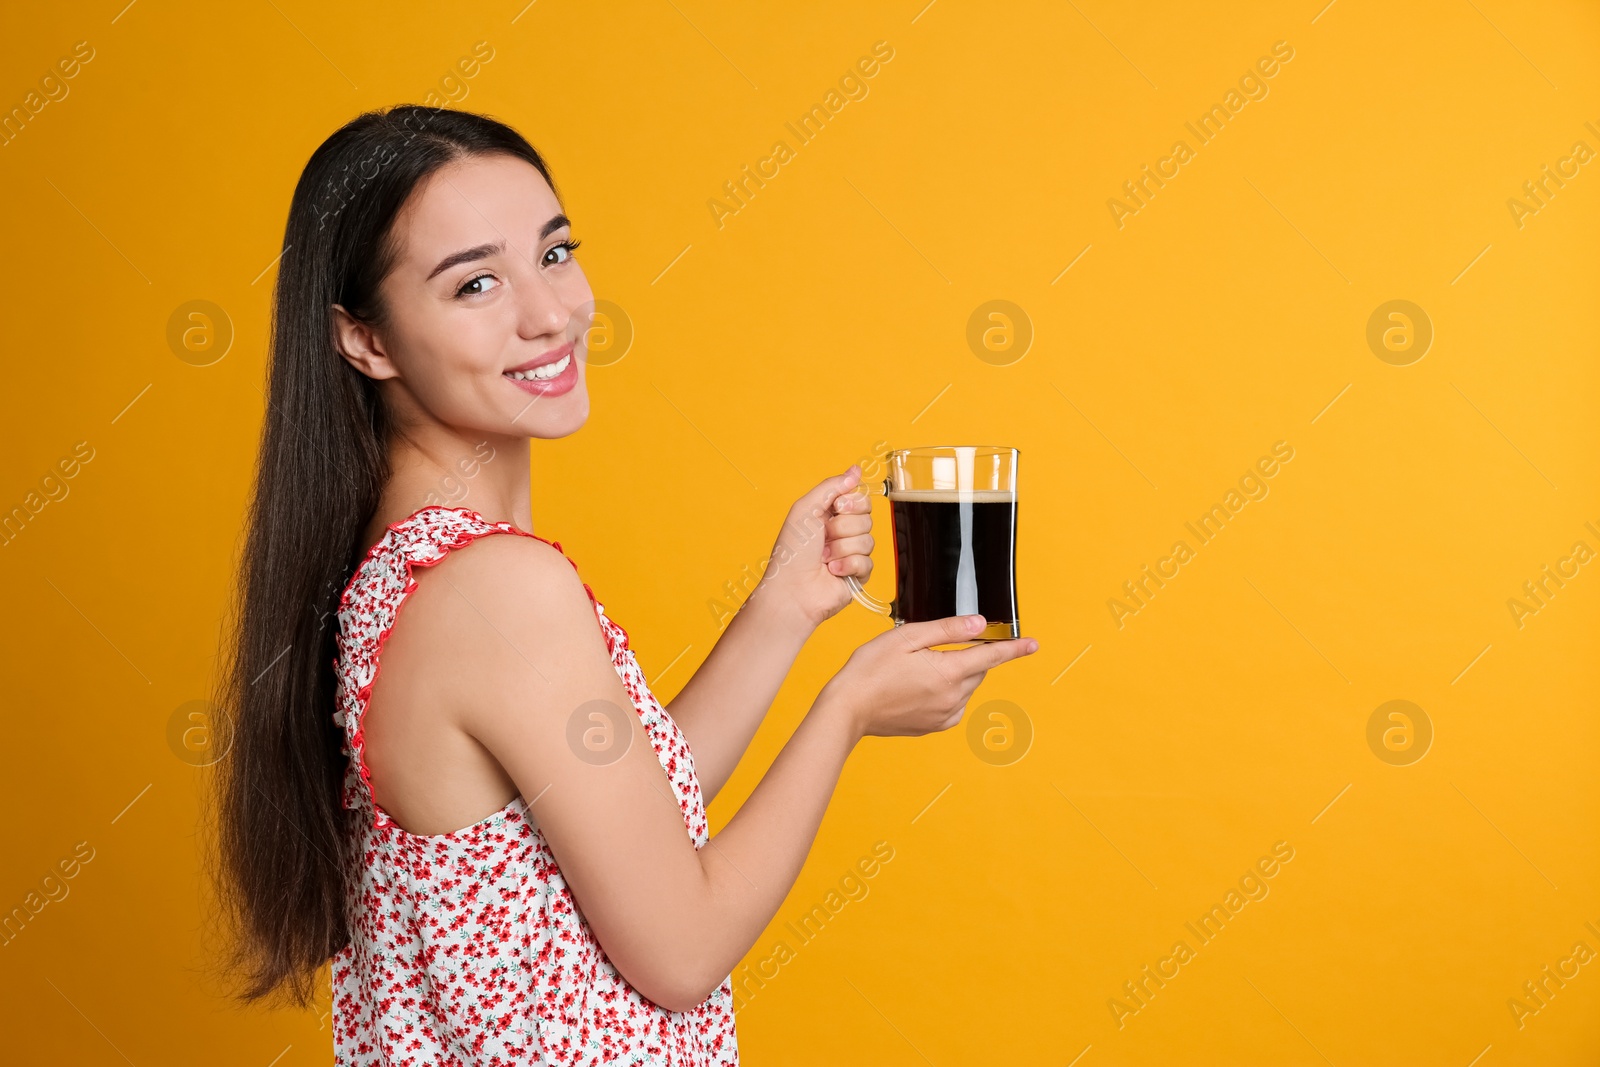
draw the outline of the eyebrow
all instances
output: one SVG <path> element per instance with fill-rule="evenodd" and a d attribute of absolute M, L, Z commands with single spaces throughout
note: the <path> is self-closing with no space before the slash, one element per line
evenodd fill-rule
<path fill-rule="evenodd" d="M 426 280 L 430 280 L 445 271 L 460 264 L 486 258 L 503 253 L 506 246 L 504 239 L 500 241 L 482 244 L 455 252 L 447 256 L 431 271 Z M 563 227 L 570 225 L 570 220 L 563 214 L 557 214 L 548 220 L 541 228 L 538 239 L 541 241 Z"/>

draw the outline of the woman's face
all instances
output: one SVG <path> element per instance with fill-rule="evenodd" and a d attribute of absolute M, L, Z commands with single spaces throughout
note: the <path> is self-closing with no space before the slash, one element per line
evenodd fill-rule
<path fill-rule="evenodd" d="M 558 438 L 575 432 L 587 419 L 586 336 L 593 310 L 592 290 L 573 253 L 571 229 L 550 186 L 536 168 L 521 159 L 498 153 L 464 158 L 441 168 L 419 185 L 395 220 L 398 260 L 380 286 L 387 322 L 363 338 L 349 335 L 352 325 L 340 324 L 342 346 L 347 355 L 369 344 L 373 359 L 352 359 L 370 376 L 385 381 L 385 398 L 403 422 L 436 420 L 465 434 Z"/>

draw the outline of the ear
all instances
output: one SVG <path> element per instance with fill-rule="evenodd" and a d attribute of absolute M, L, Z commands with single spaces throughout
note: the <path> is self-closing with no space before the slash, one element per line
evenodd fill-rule
<path fill-rule="evenodd" d="M 373 327 L 355 318 L 339 304 L 333 304 L 333 342 L 340 355 L 365 376 L 375 380 L 384 380 L 398 377 L 399 373 L 384 351 L 382 341 Z"/>

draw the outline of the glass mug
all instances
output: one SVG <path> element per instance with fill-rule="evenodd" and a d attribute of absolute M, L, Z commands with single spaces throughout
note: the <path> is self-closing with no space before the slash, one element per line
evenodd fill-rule
<path fill-rule="evenodd" d="M 1006 640 L 1021 637 L 1016 592 L 1017 449 L 997 446 L 928 446 L 891 451 L 887 455 L 888 474 L 881 484 L 862 484 L 865 493 L 885 495 L 890 502 L 896 576 L 896 596 L 888 605 L 869 595 L 855 576 L 846 576 L 855 601 L 899 624 L 980 613 L 987 627 L 970 641 Z"/>

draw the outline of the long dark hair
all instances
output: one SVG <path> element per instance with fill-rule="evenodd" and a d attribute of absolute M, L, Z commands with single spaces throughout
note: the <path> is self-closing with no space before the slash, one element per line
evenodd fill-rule
<path fill-rule="evenodd" d="M 457 110 L 405 105 L 363 113 L 327 138 L 311 155 L 292 196 L 274 291 L 266 408 L 253 493 L 217 700 L 231 737 L 218 780 L 216 864 L 222 911 L 232 933 L 231 968 L 243 978 L 242 998 L 252 1001 L 282 992 L 301 1007 L 313 1001 L 319 967 L 348 943 L 342 868 L 346 847 L 341 731 L 335 724 L 335 616 L 340 596 L 364 549 L 360 535 L 373 517 L 388 473 L 389 425 L 374 382 L 351 366 L 334 348 L 333 303 L 374 326 L 386 321 L 378 287 L 395 262 L 394 218 L 421 181 L 443 165 L 465 156 L 504 153 L 528 161 L 555 187 L 543 158 L 519 133 L 494 119 Z"/>

